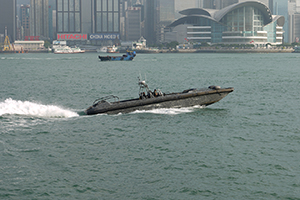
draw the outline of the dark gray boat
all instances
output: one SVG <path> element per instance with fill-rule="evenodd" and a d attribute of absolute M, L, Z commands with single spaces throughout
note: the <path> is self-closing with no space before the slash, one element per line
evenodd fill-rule
<path fill-rule="evenodd" d="M 182 92 L 165 94 L 158 89 L 156 89 L 152 92 L 148 87 L 145 81 L 139 81 L 140 90 L 139 93 L 139 98 L 120 101 L 118 97 L 112 95 L 101 98 L 94 101 L 93 105 L 88 108 L 85 112 L 87 115 L 91 115 L 103 113 L 111 114 L 124 113 L 132 112 L 138 110 L 148 110 L 160 108 L 171 108 L 190 107 L 199 105 L 200 106 L 207 106 L 214 103 L 218 102 L 234 90 L 233 87 L 226 88 L 222 88 L 218 86 L 210 86 L 207 88 L 196 89 L 196 88 L 185 90 Z"/>

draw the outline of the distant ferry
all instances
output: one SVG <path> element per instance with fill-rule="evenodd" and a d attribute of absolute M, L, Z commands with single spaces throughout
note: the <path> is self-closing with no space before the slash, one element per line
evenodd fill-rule
<path fill-rule="evenodd" d="M 118 48 L 118 46 L 117 48 L 114 44 L 113 46 L 109 46 L 105 47 L 107 46 L 102 47 L 99 49 L 97 49 L 97 52 L 100 53 L 119 53 Z"/>
<path fill-rule="evenodd" d="M 102 47 L 99 49 L 97 49 L 97 52 L 100 53 L 107 53 L 107 47 Z"/>
<path fill-rule="evenodd" d="M 85 51 L 86 50 L 82 50 L 78 47 L 72 47 L 74 48 L 67 46 L 61 46 L 54 49 L 54 51 L 55 54 L 67 54 L 80 53 L 84 53 Z"/>
<path fill-rule="evenodd" d="M 294 49 L 293 53 L 300 53 L 300 46 L 296 46 Z"/>
<path fill-rule="evenodd" d="M 108 46 L 107 49 L 107 53 L 119 53 L 118 48 L 119 47 L 115 47 L 115 45 L 111 46 Z"/>

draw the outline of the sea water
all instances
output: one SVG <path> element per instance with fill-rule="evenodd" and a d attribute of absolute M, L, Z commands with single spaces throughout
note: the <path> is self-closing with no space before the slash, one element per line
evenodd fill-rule
<path fill-rule="evenodd" d="M 300 131 L 299 100 L 300 72 L 299 68 L 300 54 L 285 53 L 263 54 L 138 54 L 133 61 L 123 62 L 98 62 L 97 53 L 63 55 L 53 54 L 0 54 L 0 199 L 154 199 L 300 199 Z M 146 81 L 153 91 L 156 87 L 164 92 L 178 92 L 191 88 L 200 88 L 215 85 L 236 88 L 233 92 L 219 102 L 207 107 L 160 109 L 112 115 L 103 114 L 90 116 L 84 115 L 84 110 L 92 104 L 95 99 L 112 94 L 118 96 L 121 100 L 138 97 L 138 76 Z"/>

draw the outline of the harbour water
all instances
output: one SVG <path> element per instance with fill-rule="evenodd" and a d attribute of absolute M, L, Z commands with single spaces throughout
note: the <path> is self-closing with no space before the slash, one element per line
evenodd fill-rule
<path fill-rule="evenodd" d="M 152 199 L 300 199 L 300 129 L 299 100 L 300 72 L 299 68 L 300 54 L 284 53 L 260 54 L 138 54 L 132 62 L 98 62 L 96 53 L 62 55 L 52 54 L 0 54 L 0 199 L 108 199 Z M 127 114 L 86 116 L 83 111 L 97 98 L 112 94 L 116 95 L 122 100 L 138 96 L 137 76 L 142 76 L 152 90 L 158 88 L 165 92 L 178 92 L 189 88 L 206 87 L 210 85 L 219 85 L 223 87 L 234 87 L 235 91 L 219 102 L 205 108 L 201 107 L 176 109 L 161 109 L 135 112 Z"/>

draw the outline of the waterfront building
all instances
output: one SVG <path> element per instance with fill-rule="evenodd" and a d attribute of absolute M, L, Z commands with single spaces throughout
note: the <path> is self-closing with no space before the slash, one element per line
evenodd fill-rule
<path fill-rule="evenodd" d="M 169 33 L 166 33 L 166 42 L 177 41 L 180 43 L 188 42 L 201 43 L 205 42 L 215 44 L 253 44 L 257 46 L 265 46 L 268 44 L 277 45 L 283 43 L 283 27 L 285 20 L 283 16 L 278 16 L 272 15 L 269 8 L 263 3 L 256 1 L 248 1 L 246 2 L 238 3 L 231 5 L 219 10 L 215 9 L 214 10 L 210 9 L 198 8 L 184 10 L 179 13 L 185 16 L 175 21 L 168 26 L 172 29 Z"/>
<path fill-rule="evenodd" d="M 2 35 L 1 39 L 2 38 L 5 38 L 5 30 L 7 30 L 7 36 L 9 36 L 10 42 L 13 42 L 15 40 L 16 34 L 16 0 L 0 0 L 0 35 Z M 3 43 L 4 41 L 3 39 L 0 43 Z"/>
<path fill-rule="evenodd" d="M 14 44 L 14 50 L 17 51 L 25 51 L 29 50 L 33 51 L 32 50 L 36 51 L 41 50 L 45 50 L 44 43 L 44 41 L 42 40 L 36 40 L 30 41 L 30 40 L 28 41 L 15 41 Z"/>
<path fill-rule="evenodd" d="M 43 40 L 48 40 L 49 38 L 49 22 L 48 17 L 49 19 L 48 9 L 49 3 L 48 5 L 48 0 L 31 0 L 30 5 L 30 36 L 38 36 Z"/>

